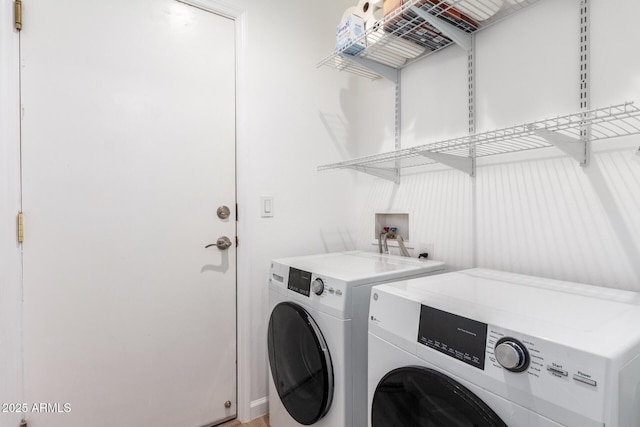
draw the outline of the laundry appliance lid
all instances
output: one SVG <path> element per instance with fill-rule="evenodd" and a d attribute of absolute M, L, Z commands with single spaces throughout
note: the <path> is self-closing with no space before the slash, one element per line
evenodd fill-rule
<path fill-rule="evenodd" d="M 626 354 L 625 359 L 640 353 L 640 316 L 640 293 L 510 273 L 486 269 L 471 269 L 456 272 L 395 282 L 377 286 L 373 291 L 387 293 L 460 316 L 556 342 L 578 349 L 610 358 L 620 358 Z M 377 307 L 378 310 L 393 309 Z"/>
<path fill-rule="evenodd" d="M 368 283 L 385 281 L 421 275 L 445 269 L 445 263 L 440 261 L 427 260 L 361 251 L 347 251 L 315 255 L 276 259 L 274 262 L 322 276 L 326 276 L 343 281 L 353 286 Z"/>

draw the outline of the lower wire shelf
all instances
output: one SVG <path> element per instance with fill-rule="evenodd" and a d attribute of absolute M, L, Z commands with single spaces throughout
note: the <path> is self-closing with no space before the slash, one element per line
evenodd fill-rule
<path fill-rule="evenodd" d="M 337 169 L 353 169 L 387 179 L 399 182 L 399 170 L 436 163 L 442 163 L 475 176 L 475 158 L 532 150 L 554 146 L 576 159 L 583 165 L 588 165 L 590 153 L 590 142 L 631 135 L 640 134 L 640 110 L 631 101 L 607 107 L 584 111 L 491 131 L 464 136 L 388 152 L 320 166 L 317 171 Z"/>

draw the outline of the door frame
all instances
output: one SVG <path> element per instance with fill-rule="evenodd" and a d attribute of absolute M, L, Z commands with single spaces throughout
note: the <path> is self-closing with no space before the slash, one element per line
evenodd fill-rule
<path fill-rule="evenodd" d="M 8 343 L 0 351 L 0 377 L 6 379 L 0 386 L 0 402 L 23 402 L 22 317 L 22 266 L 21 245 L 17 243 L 16 232 L 16 215 L 21 209 L 20 154 L 20 94 L 19 77 L 20 63 L 19 52 L 19 32 L 9 23 L 13 22 L 13 0 L 0 0 L 0 20 L 4 25 L 0 25 L 0 180 L 0 223 L 0 304 L 0 341 Z M 5 413 L 0 418 L 0 427 L 18 425 L 23 414 Z"/>
<path fill-rule="evenodd" d="M 2 341 L 10 344 L 7 352 L 0 355 L 8 360 L 0 368 L 1 375 L 9 380 L 0 388 L 0 399 L 5 402 L 23 402 L 22 309 L 22 267 L 21 246 L 15 241 L 15 216 L 21 207 L 20 156 L 20 58 L 19 54 L 20 42 L 19 32 L 10 25 L 1 25 L 0 30 L 0 89 L 0 150 L 0 179 L 9 185 L 0 187 L 0 200 L 5 208 L 0 210 L 0 255 L 3 267 L 0 271 L 0 337 Z M 266 412 L 266 403 L 252 409 L 251 394 L 251 323 L 250 308 L 251 302 L 249 260 L 247 248 L 239 244 L 237 252 L 236 296 L 237 302 L 236 319 L 237 351 L 237 416 L 239 420 L 245 422 Z M 247 206 L 243 196 L 243 182 L 240 178 L 242 169 L 240 164 L 247 159 L 239 159 L 237 153 L 244 153 L 247 117 L 244 106 L 246 81 L 246 54 L 247 10 L 220 0 L 176 0 L 231 19 L 235 21 L 236 85 L 236 202 L 241 206 Z M 0 20 L 5 23 L 13 22 L 13 0 L 0 0 Z M 17 425 L 22 414 L 5 414 L 7 425 Z M 236 231 L 239 236 L 244 235 L 246 226 L 239 215 Z"/>

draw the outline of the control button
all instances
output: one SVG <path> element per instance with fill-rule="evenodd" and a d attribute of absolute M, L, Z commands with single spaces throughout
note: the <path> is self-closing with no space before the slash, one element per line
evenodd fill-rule
<path fill-rule="evenodd" d="M 342 291 L 339 289 L 338 289 L 335 291 L 336 295 L 342 295 Z"/>
<path fill-rule="evenodd" d="M 495 356 L 499 364 L 504 368 L 512 372 L 524 372 L 528 368 L 530 360 L 528 352 L 524 345 L 516 339 L 508 337 L 504 337 L 497 341 L 494 351 Z"/>
<path fill-rule="evenodd" d="M 316 295 L 320 295 L 323 293 L 324 289 L 324 284 L 322 280 L 323 279 L 317 278 L 313 281 L 312 285 L 312 289 L 313 291 Z"/>
<path fill-rule="evenodd" d="M 576 375 L 573 375 L 573 379 L 575 380 L 591 386 L 596 387 L 597 383 L 596 381 L 591 379 Z"/>
<path fill-rule="evenodd" d="M 334 288 L 328 288 L 329 293 L 333 293 L 332 294 L 335 292 Z"/>
<path fill-rule="evenodd" d="M 563 376 L 568 376 L 568 372 L 553 366 L 547 365 L 547 370 L 552 373 Z"/>

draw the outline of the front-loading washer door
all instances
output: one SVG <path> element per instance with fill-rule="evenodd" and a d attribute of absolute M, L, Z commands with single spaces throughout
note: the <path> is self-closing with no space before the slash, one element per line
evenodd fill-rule
<path fill-rule="evenodd" d="M 271 314 L 268 327 L 268 350 L 271 373 L 279 397 L 289 414 L 300 424 L 311 425 L 323 417 L 328 411 L 331 405 L 334 383 L 332 363 L 328 348 L 320 329 L 309 313 L 301 306 L 288 302 L 283 302 L 275 306 Z"/>
<path fill-rule="evenodd" d="M 425 367 L 412 366 L 396 369 L 386 374 L 378 384 L 373 399 L 371 413 L 372 427 L 508 427 L 494 411 L 473 393 L 456 381 L 441 373 Z"/>

